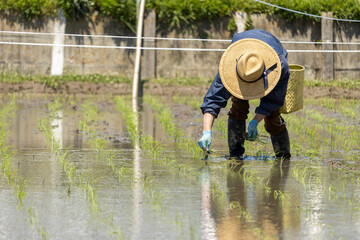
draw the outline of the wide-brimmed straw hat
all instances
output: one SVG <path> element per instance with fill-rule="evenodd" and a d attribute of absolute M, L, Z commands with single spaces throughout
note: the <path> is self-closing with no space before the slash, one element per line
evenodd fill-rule
<path fill-rule="evenodd" d="M 219 66 L 219 73 L 223 84 L 228 91 L 235 97 L 246 100 L 257 99 L 265 96 L 272 91 L 280 79 L 281 73 L 281 63 L 278 55 L 274 49 L 269 45 L 261 40 L 251 38 L 247 38 L 235 42 L 228 47 L 221 58 Z"/>

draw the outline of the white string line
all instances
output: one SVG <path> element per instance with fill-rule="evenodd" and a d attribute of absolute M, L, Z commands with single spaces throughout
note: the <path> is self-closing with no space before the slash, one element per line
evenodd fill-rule
<path fill-rule="evenodd" d="M 327 17 L 323 16 L 316 15 L 307 13 L 294 10 L 282 7 L 272 4 L 258 0 L 253 0 L 256 2 L 257 2 L 270 6 L 281 9 L 287 11 L 288 11 L 299 14 L 315 17 L 325 19 L 333 20 L 337 21 L 354 22 L 360 22 L 360 20 L 343 19 Z"/>
<path fill-rule="evenodd" d="M 135 39 L 138 37 L 134 36 L 125 36 L 105 35 L 97 35 L 77 34 L 72 34 L 52 33 L 48 33 L 32 32 L 28 32 L 8 31 L 0 31 L 0 33 L 10 34 L 14 34 L 35 35 L 55 36 L 59 35 L 73 37 L 93 37 L 106 38 L 127 39 Z M 168 40 L 189 41 L 201 41 L 222 42 L 231 42 L 231 40 L 217 39 L 202 39 L 182 38 L 174 38 L 154 37 L 141 37 L 141 39 L 150 40 Z"/>
<path fill-rule="evenodd" d="M 337 45 L 360 45 L 360 42 L 303 42 L 299 41 L 301 42 L 291 41 L 280 41 L 281 43 L 288 44 L 320 44 Z"/>
<path fill-rule="evenodd" d="M 51 47 L 56 46 L 68 47 L 89 48 L 115 49 L 126 49 L 135 50 L 136 48 L 137 47 L 127 46 L 112 46 L 90 45 L 86 45 L 64 44 L 56 44 L 36 43 L 14 42 L 0 42 L 0 44 L 7 45 L 13 45 L 34 46 L 47 46 Z M 141 47 L 142 50 L 155 50 L 188 51 L 212 52 L 210 51 L 218 52 L 222 52 L 226 50 L 227 49 L 213 49 L 191 48 L 169 48 L 149 47 Z M 313 52 L 340 53 L 360 53 L 360 50 L 287 50 L 287 52 Z"/>
<path fill-rule="evenodd" d="M 126 36 L 104 35 L 97 35 L 75 34 L 71 34 L 53 33 L 49 33 L 29 32 L 7 31 L 0 31 L 0 33 L 11 34 L 37 35 L 54 36 L 62 36 L 83 37 L 94 37 L 105 38 L 126 39 L 136 39 L 136 37 L 134 36 Z M 167 40 L 188 41 L 201 41 L 206 42 L 204 41 L 213 42 L 227 42 L 229 43 L 233 40 L 219 39 L 207 39 L 185 38 L 174 38 L 154 37 L 141 37 L 142 39 L 147 40 Z M 324 44 L 345 45 L 360 45 L 360 42 L 309 42 L 301 41 L 303 42 L 289 41 L 280 41 L 281 43 L 292 44 Z"/>

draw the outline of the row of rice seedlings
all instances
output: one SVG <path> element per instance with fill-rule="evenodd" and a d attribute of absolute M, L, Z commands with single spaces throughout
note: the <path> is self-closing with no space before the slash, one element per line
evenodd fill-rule
<path fill-rule="evenodd" d="M 349 119 L 345 119 L 340 121 L 340 125 L 338 119 L 330 118 L 324 118 L 323 113 L 317 110 L 310 110 L 308 115 L 322 124 L 319 125 L 322 132 L 327 132 L 330 136 L 327 142 L 329 146 L 331 152 L 335 151 L 336 152 L 342 152 L 345 160 L 355 161 L 359 160 L 358 154 L 356 154 L 359 150 L 358 144 L 358 140 L 360 136 L 360 132 L 357 130 L 356 125 L 348 124 Z M 322 136 L 319 136 L 317 142 L 323 142 L 323 139 L 319 139 Z"/>
<path fill-rule="evenodd" d="M 125 99 L 120 97 L 115 97 L 115 103 L 118 110 L 124 118 L 127 128 L 133 143 L 139 142 L 141 147 L 147 154 L 151 156 L 156 163 L 164 165 L 169 168 L 173 169 L 177 169 L 177 172 L 185 175 L 186 176 L 197 176 L 198 172 L 194 169 L 187 165 L 179 164 L 176 160 L 168 158 L 165 153 L 161 144 L 157 141 L 150 135 L 141 134 L 140 130 L 136 124 L 137 115 L 129 105 Z M 164 216 L 168 214 L 164 204 L 163 203 L 165 198 L 159 190 L 155 181 L 155 180 L 150 178 L 148 173 L 144 173 L 144 178 L 135 180 L 142 180 L 143 190 L 149 195 L 150 201 L 153 205 L 155 209 L 161 211 Z M 172 220 L 173 223 L 179 227 L 183 225 L 180 220 L 179 222 L 179 215 L 182 220 L 181 213 L 176 213 L 177 218 Z"/>
<path fill-rule="evenodd" d="M 186 176 L 190 173 L 195 174 L 195 176 L 198 176 L 198 171 L 185 164 L 181 164 L 174 159 L 167 157 L 161 144 L 157 141 L 150 135 L 146 135 L 141 133 L 136 124 L 136 113 L 134 113 L 132 109 L 122 97 L 115 98 L 115 103 L 117 108 L 124 118 L 128 131 L 133 142 L 139 141 L 142 149 L 147 151 L 152 156 L 155 161 L 160 160 L 157 162 L 165 164 L 165 165 L 179 170 L 179 173 L 184 173 Z M 175 129 L 175 124 L 170 128 Z"/>
<path fill-rule="evenodd" d="M 177 127 L 172 116 L 172 112 L 170 108 L 165 104 L 164 104 L 159 100 L 153 97 L 145 96 L 144 101 L 149 104 L 152 109 L 157 112 L 162 126 L 169 137 L 171 137 L 179 146 L 192 153 L 194 157 L 202 157 L 203 153 L 202 149 L 199 148 L 197 144 L 197 140 L 186 138 L 184 134 L 181 129 Z"/>
<path fill-rule="evenodd" d="M 326 132 L 330 135 L 330 139 L 328 139 L 329 146 L 331 151 L 343 152 L 345 159 L 351 157 L 356 157 L 351 154 L 351 150 L 359 150 L 358 144 L 358 140 L 360 136 L 360 132 L 357 129 L 355 125 L 347 125 L 345 121 L 343 125 L 338 123 L 340 122 L 332 118 L 321 119 L 321 124 L 317 124 L 316 126 L 319 126 L 322 132 Z M 309 113 L 309 117 L 322 115 L 322 113 L 318 111 L 313 110 Z M 314 140 L 317 142 L 323 142 L 323 138 L 321 134 L 315 133 L 319 136 Z"/>
<path fill-rule="evenodd" d="M 76 165 L 71 162 L 69 157 L 68 150 L 60 149 L 60 143 L 58 139 L 54 135 L 50 124 L 52 120 L 51 118 L 45 118 L 40 120 L 40 128 L 45 134 L 48 143 L 52 148 L 55 157 L 61 165 L 63 169 L 63 171 L 67 174 L 69 182 L 68 193 L 71 193 L 71 185 L 75 185 L 83 190 L 88 199 L 90 203 L 91 208 L 94 213 L 98 213 L 98 206 L 95 193 L 93 186 L 94 180 L 88 177 L 85 172 L 81 173 L 77 168 Z M 55 117 L 57 111 L 64 105 L 61 105 L 56 101 L 48 104 L 48 108 L 50 111 L 50 117 Z M 75 180 L 79 180 L 78 181 L 77 185 Z"/>
<path fill-rule="evenodd" d="M 351 120 L 359 120 L 359 115 L 358 110 L 360 107 L 360 101 L 359 101 L 355 99 L 350 99 L 342 98 L 338 100 L 337 100 L 333 98 L 325 97 L 327 98 L 316 98 L 318 99 L 313 98 L 305 99 L 305 104 L 308 105 L 308 104 L 320 106 L 327 108 L 328 110 L 332 112 L 339 113 L 345 117 L 349 118 Z"/>
<path fill-rule="evenodd" d="M 108 164 L 109 166 L 115 174 L 119 174 L 118 175 L 119 182 L 127 176 L 131 183 L 135 183 L 137 181 L 142 181 L 143 189 L 148 195 L 151 203 L 156 210 L 160 210 L 164 213 L 165 211 L 163 201 L 165 199 L 159 190 L 156 184 L 153 180 L 149 181 L 148 174 L 143 174 L 146 176 L 141 179 L 135 179 L 131 172 L 133 172 L 131 168 L 124 166 L 116 168 L 113 160 L 116 155 L 113 150 L 105 146 L 109 146 L 109 141 L 97 135 L 96 130 L 94 124 L 98 118 L 98 111 L 95 105 L 90 101 L 88 101 L 82 105 L 83 112 L 86 114 L 86 119 L 80 121 L 79 126 L 81 131 L 86 131 L 89 136 L 90 145 L 95 148 L 97 152 L 102 153 L 102 156 L 98 157 L 104 157 L 108 159 Z M 147 150 L 151 152 L 151 155 L 157 157 L 160 151 L 159 144 L 155 140 L 151 139 L 151 136 L 142 137 L 142 144 Z M 128 126 L 129 131 L 131 139 L 136 139 L 139 135 L 138 131 L 137 126 L 133 124 L 135 119 L 134 120 L 132 110 L 123 116 L 125 116 L 126 123 L 131 122 Z M 124 108 L 128 110 L 127 104 L 120 105 L 123 103 L 119 100 L 117 101 L 119 108 Z"/>
<path fill-rule="evenodd" d="M 14 153 L 10 146 L 6 145 L 6 140 L 10 133 L 8 128 L 9 124 L 9 119 L 13 114 L 16 108 L 15 103 L 15 99 L 16 98 L 12 97 L 11 101 L 0 110 L 0 147 L 1 165 L 2 171 L 6 177 L 8 181 L 8 183 L 12 186 L 18 202 L 17 207 L 19 209 L 25 209 L 29 214 L 30 224 L 35 227 L 36 231 L 40 234 L 42 239 L 47 239 L 49 238 L 48 234 L 44 228 L 39 222 L 38 217 L 36 210 L 31 207 L 24 207 L 24 200 L 28 194 L 25 190 L 26 183 L 26 179 L 21 179 L 17 172 L 12 165 L 12 160 Z"/>
<path fill-rule="evenodd" d="M 88 100 L 88 101 L 81 105 L 81 111 L 83 119 L 79 120 L 79 128 L 82 132 L 83 135 L 88 135 L 90 145 L 95 151 L 99 153 L 99 159 L 106 159 L 108 165 L 111 169 L 114 174 L 118 175 L 118 180 L 120 181 L 127 177 L 132 183 L 134 180 L 134 176 L 132 176 L 133 169 L 124 165 L 120 167 L 116 167 L 114 160 L 118 154 L 118 153 L 115 149 L 110 147 L 110 141 L 99 135 L 98 134 L 95 127 L 95 123 L 99 120 L 98 108 L 96 106 L 92 101 Z"/>
<path fill-rule="evenodd" d="M 85 119 L 80 120 L 78 125 L 80 130 L 83 131 L 83 134 L 87 133 L 89 137 L 90 146 L 94 147 L 99 154 L 98 156 L 99 158 L 103 157 L 108 160 L 108 164 L 114 172 L 116 170 L 115 168 L 114 159 L 117 153 L 112 149 L 108 149 L 109 141 L 97 136 L 94 124 L 97 119 L 98 115 L 98 111 L 95 105 L 89 100 L 81 105 L 82 112 L 82 116 L 86 116 Z M 76 167 L 73 163 L 69 162 L 67 158 L 65 158 L 60 160 L 64 167 L 65 172 L 67 172 L 68 165 L 73 172 L 68 172 L 69 181 L 72 185 L 72 176 L 78 175 L 78 186 L 84 190 L 89 201 L 93 211 L 100 216 L 100 212 L 99 205 L 96 199 L 95 185 L 99 178 L 93 179 L 87 176 L 86 172 L 79 173 Z M 119 226 L 114 226 L 113 221 L 113 216 L 108 216 L 100 219 L 106 223 L 112 228 L 110 232 L 112 234 L 116 234 L 120 240 L 124 238 L 122 230 Z"/>

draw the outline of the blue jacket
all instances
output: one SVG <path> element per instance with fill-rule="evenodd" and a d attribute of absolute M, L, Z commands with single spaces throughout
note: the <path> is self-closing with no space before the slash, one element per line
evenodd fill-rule
<path fill-rule="evenodd" d="M 287 60 L 287 51 L 283 47 L 278 39 L 268 32 L 261 30 L 251 30 L 236 34 L 233 38 L 231 44 L 241 39 L 248 38 L 253 38 L 258 39 L 268 44 L 276 51 L 279 56 L 281 63 L 282 71 L 281 76 L 279 81 L 273 90 L 267 95 L 261 98 L 260 105 L 256 108 L 255 113 L 264 114 L 262 115 L 269 116 L 273 112 L 280 108 L 284 103 L 287 87 L 289 77 L 290 73 Z M 220 109 L 226 107 L 228 100 L 231 96 L 230 92 L 225 88 L 218 73 L 212 83 L 208 91 L 205 96 L 201 109 L 203 113 L 208 112 L 216 116 L 217 117 L 220 111 Z"/>

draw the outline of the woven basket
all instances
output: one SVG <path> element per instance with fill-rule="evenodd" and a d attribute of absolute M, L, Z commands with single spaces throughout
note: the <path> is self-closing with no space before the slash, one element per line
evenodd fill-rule
<path fill-rule="evenodd" d="M 288 82 L 287 91 L 284 104 L 280 109 L 280 113 L 288 114 L 299 110 L 303 108 L 303 94 L 304 76 L 304 72 L 305 68 L 303 66 L 299 65 L 289 65 L 290 73 L 289 81 Z"/>

